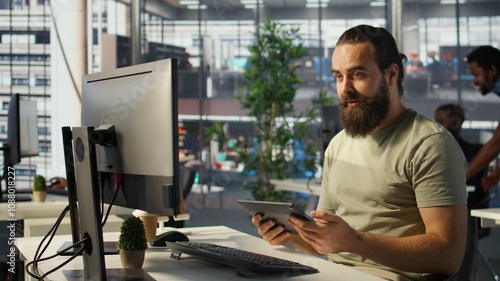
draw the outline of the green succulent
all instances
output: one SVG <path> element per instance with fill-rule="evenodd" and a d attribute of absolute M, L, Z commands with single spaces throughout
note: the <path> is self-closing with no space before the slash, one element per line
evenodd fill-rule
<path fill-rule="evenodd" d="M 134 216 L 131 216 L 123 222 L 121 227 L 119 239 L 117 245 L 117 249 L 124 251 L 138 251 L 147 249 L 147 243 L 144 225 L 141 219 Z"/>
<path fill-rule="evenodd" d="M 33 191 L 47 192 L 47 187 L 46 180 L 43 176 L 39 175 L 34 176 Z"/>

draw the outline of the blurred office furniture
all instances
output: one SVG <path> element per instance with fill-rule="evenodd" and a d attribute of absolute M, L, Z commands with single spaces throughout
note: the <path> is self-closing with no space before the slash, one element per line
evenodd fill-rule
<path fill-rule="evenodd" d="M 500 227 L 500 208 L 491 208 L 487 209 L 471 209 L 471 216 L 475 217 L 480 218 L 480 223 L 482 228 L 496 227 Z M 481 250 L 478 245 L 477 250 L 478 256 L 482 259 L 487 268 L 494 280 L 500 280 L 500 278 Z M 477 239 L 487 237 L 479 232 L 477 235 Z"/>
<path fill-rule="evenodd" d="M 183 200 L 186 201 L 186 199 L 190 193 L 192 189 L 195 179 L 196 175 L 196 171 L 193 169 L 185 166 L 184 164 L 179 167 L 179 177 L 180 185 L 182 192 Z M 165 227 L 171 227 L 180 228 L 184 227 L 184 221 L 182 220 L 177 221 L 172 218 L 174 217 L 169 217 L 169 220 L 165 222 L 159 219 L 159 223 L 160 223 Z"/>

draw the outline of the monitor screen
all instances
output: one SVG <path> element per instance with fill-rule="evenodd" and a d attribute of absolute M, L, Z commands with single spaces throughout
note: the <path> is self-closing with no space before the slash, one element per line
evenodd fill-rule
<path fill-rule="evenodd" d="M 8 152 L 6 155 L 8 159 L 4 159 L 8 165 L 13 165 L 19 163 L 23 157 L 36 156 L 39 154 L 38 145 L 38 118 L 37 103 L 34 101 L 21 98 L 19 94 L 15 94 L 11 96 L 8 112 L 8 125 L 7 138 Z"/>
<path fill-rule="evenodd" d="M 92 127 L 96 130 L 113 126 L 116 140 L 112 145 L 96 145 L 97 170 L 101 179 L 105 178 L 104 202 L 109 203 L 114 192 L 114 179 L 113 174 L 120 173 L 122 179 L 120 191 L 114 203 L 125 207 L 144 210 L 150 213 L 173 216 L 179 213 L 179 178 L 177 88 L 177 60 L 167 59 L 83 76 L 82 90 L 82 126 Z M 100 135 L 94 138 L 100 141 L 107 136 Z"/>

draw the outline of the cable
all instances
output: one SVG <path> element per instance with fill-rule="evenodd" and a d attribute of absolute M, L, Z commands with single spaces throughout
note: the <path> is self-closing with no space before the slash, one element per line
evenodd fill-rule
<path fill-rule="evenodd" d="M 85 247 L 81 247 L 81 249 L 75 253 L 69 258 L 58 266 L 49 271 L 43 275 L 41 277 L 42 280 L 50 274 L 59 269 L 67 264 L 82 253 L 85 249 Z M 86 239 L 82 240 L 83 241 L 87 240 Z"/>
<path fill-rule="evenodd" d="M 61 213 L 60 215 L 52 227 L 44 237 L 38 246 L 35 253 L 33 261 L 34 261 L 38 260 L 45 251 L 50 244 L 61 222 L 69 210 L 69 205 L 65 207 L 65 208 Z M 39 276 L 33 276 L 29 270 L 29 266 L 32 263 L 28 263 L 25 268 L 27 273 L 29 274 L 33 277 L 38 278 Z M 38 274 L 39 275 L 38 272 L 37 264 L 34 264 L 33 267 L 34 274 Z M 46 245 L 45 245 L 42 250 L 42 246 L 47 239 L 49 239 Z"/>
<path fill-rule="evenodd" d="M 85 247 L 81 247 L 81 249 L 72 255 L 72 256 L 56 267 L 50 270 L 43 275 L 40 276 L 40 274 L 38 271 L 37 266 L 39 262 L 46 261 L 54 258 L 69 250 L 86 242 L 87 242 L 87 238 L 85 238 L 80 241 L 71 245 L 64 249 L 60 251 L 60 252 L 48 257 L 35 259 L 32 261 L 27 263 L 25 267 L 27 273 L 32 277 L 37 279 L 42 280 L 50 274 L 59 269 L 68 263 L 83 252 L 84 249 L 85 251 Z M 28 267 L 33 266 L 34 270 L 36 271 L 35 273 L 30 271 Z"/>
<path fill-rule="evenodd" d="M 102 223 L 103 228 L 104 226 L 105 225 L 110 213 L 112 207 L 117 196 L 118 192 L 118 190 L 114 190 L 114 194 L 111 202 L 110 203 L 106 213 L 106 215 Z"/>
<path fill-rule="evenodd" d="M 52 227 L 42 240 L 36 250 L 33 261 L 26 264 L 25 269 L 28 274 L 34 278 L 42 280 L 49 274 L 60 268 L 72 260 L 77 256 L 82 253 L 85 247 L 83 247 L 60 265 L 41 276 L 38 270 L 38 264 L 39 262 L 48 260 L 63 254 L 64 253 L 75 247 L 85 243 L 87 240 L 87 238 L 73 244 L 53 255 L 48 257 L 42 258 L 41 257 L 48 247 L 53 239 L 62 220 L 65 216 L 69 210 L 69 206 L 67 206 L 60 215 Z M 42 246 L 47 238 L 49 238 L 48 242 L 45 245 L 42 250 Z M 32 265 L 33 271 L 28 268 Z"/>
<path fill-rule="evenodd" d="M 105 184 L 108 178 L 108 173 L 100 172 L 99 173 L 100 191 L 100 204 L 101 220 L 103 220 L 104 208 L 104 199 L 103 201 L 104 196 L 104 192 Z"/>
<path fill-rule="evenodd" d="M 102 223 L 102 226 L 104 226 L 107 221 L 108 218 L 113 205 L 118 194 L 119 189 L 121 188 L 122 180 L 122 174 L 120 173 L 115 173 L 114 176 L 114 193 L 111 201 L 109 205 L 105 216 Z M 102 198 L 104 197 L 101 197 L 101 202 L 103 202 Z M 104 210 L 104 206 L 103 205 L 102 210 Z"/>
<path fill-rule="evenodd" d="M 52 240 L 61 222 L 69 210 L 69 205 L 65 207 L 65 208 L 58 218 L 55 223 L 46 235 L 42 240 L 37 248 L 36 252 L 35 253 L 35 259 L 39 258 L 45 251 Z M 47 243 L 44 248 L 40 251 L 41 246 L 42 246 L 45 241 L 49 236 L 50 234 L 50 237 Z"/>

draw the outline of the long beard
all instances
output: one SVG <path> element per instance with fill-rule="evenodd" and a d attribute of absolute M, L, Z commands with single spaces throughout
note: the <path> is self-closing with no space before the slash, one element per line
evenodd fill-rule
<path fill-rule="evenodd" d="M 350 137 L 357 138 L 364 138 L 376 128 L 387 115 L 390 106 L 389 91 L 386 81 L 382 78 L 378 91 L 374 97 L 366 97 L 357 92 L 346 94 L 339 103 L 340 115 L 342 123 L 346 132 Z M 352 100 L 356 100 L 360 103 L 357 106 L 349 107 L 347 102 Z"/>

